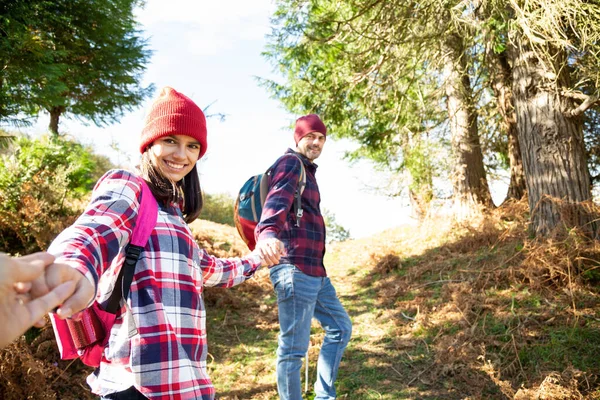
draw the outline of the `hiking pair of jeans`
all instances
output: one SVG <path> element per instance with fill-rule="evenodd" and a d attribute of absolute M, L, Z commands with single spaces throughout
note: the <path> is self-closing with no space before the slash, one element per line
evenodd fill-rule
<path fill-rule="evenodd" d="M 317 363 L 317 376 L 315 384 L 315 400 L 336 399 L 335 381 L 342 356 L 351 336 L 352 326 L 350 318 L 337 297 L 335 289 L 328 277 L 315 277 L 307 275 L 291 264 L 280 264 L 270 269 L 270 277 L 277 295 L 280 329 L 277 354 L 277 383 L 280 400 L 302 400 L 301 375 L 302 359 L 305 355 L 309 346 L 312 317 L 316 318 L 324 330 L 325 335 Z"/>

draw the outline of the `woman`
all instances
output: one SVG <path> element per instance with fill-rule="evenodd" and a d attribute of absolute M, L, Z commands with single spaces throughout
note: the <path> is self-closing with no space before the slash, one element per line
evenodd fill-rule
<path fill-rule="evenodd" d="M 56 263 L 68 264 L 84 274 L 97 288 L 96 300 L 101 304 L 109 297 L 124 256 L 124 246 L 128 243 L 139 209 L 142 178 L 146 181 L 159 205 L 157 223 L 137 263 L 127 302 L 119 311 L 100 365 L 87 379 L 92 391 L 105 399 L 214 399 L 215 391 L 206 370 L 207 349 L 204 304 L 201 296 L 204 286 L 230 287 L 241 283 L 253 275 L 262 262 L 266 265 L 274 264 L 280 258 L 274 253 L 260 255 L 254 252 L 243 258 L 220 259 L 209 255 L 197 245 L 187 224 L 197 218 L 203 205 L 196 165 L 207 149 L 205 116 L 190 98 L 168 87 L 163 89 L 149 111 L 141 136 L 140 151 L 142 155 L 138 175 L 122 170 L 110 170 L 96 184 L 90 204 L 82 216 L 53 242 L 49 251 L 57 257 Z M 58 311 L 64 317 L 70 313 Z"/>

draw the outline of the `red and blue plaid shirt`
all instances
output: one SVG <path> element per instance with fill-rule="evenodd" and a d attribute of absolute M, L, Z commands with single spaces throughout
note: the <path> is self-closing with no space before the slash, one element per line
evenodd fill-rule
<path fill-rule="evenodd" d="M 285 246 L 287 254 L 280 259 L 280 263 L 292 264 L 309 276 L 327 276 L 323 261 L 325 253 L 325 224 L 320 208 L 320 194 L 315 175 L 318 166 L 297 152 L 295 157 L 293 149 L 288 149 L 285 154 L 276 161 L 272 168 L 269 185 L 269 191 L 262 210 L 261 220 L 257 226 L 255 232 L 257 240 L 269 238 L 277 238 L 282 241 Z M 299 227 L 296 226 L 296 218 L 292 210 L 295 192 L 299 182 L 301 170 L 300 162 L 304 163 L 306 174 L 306 186 L 301 198 L 301 204 L 303 212 Z"/>
<path fill-rule="evenodd" d="M 157 223 L 138 261 L 126 306 L 119 311 L 99 368 L 87 378 L 93 393 L 103 396 L 134 386 L 147 397 L 154 399 L 190 400 L 194 399 L 213 400 L 216 392 L 206 371 L 207 344 L 205 309 L 202 296 L 204 286 L 230 287 L 241 283 L 253 275 L 260 264 L 259 257 L 220 259 L 210 255 L 198 247 L 178 207 L 173 205 L 166 207 L 159 205 Z M 106 302 L 114 286 L 114 282 L 124 260 L 125 247 L 129 241 L 140 205 L 141 187 L 138 177 L 126 171 L 112 170 L 101 178 L 93 191 L 91 203 L 73 225 L 61 233 L 48 250 L 57 257 L 56 262 L 68 263 L 86 275 L 97 287 L 97 301 L 102 304 Z"/>

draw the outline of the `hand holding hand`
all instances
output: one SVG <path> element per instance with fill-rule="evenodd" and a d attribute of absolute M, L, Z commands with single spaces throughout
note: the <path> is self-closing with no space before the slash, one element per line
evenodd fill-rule
<path fill-rule="evenodd" d="M 41 252 L 18 258 L 13 258 L 5 254 L 0 253 L 0 322 L 0 348 L 8 344 L 22 334 L 34 324 L 38 325 L 43 319 L 44 315 L 56 307 L 72 294 L 75 289 L 75 283 L 70 281 L 57 285 L 52 289 L 40 296 L 33 296 L 30 292 L 33 281 L 44 276 L 45 269 L 54 261 L 54 257 L 48 253 Z"/>
<path fill-rule="evenodd" d="M 285 248 L 282 242 L 274 237 L 269 239 L 264 239 L 257 242 L 254 252 L 259 254 L 263 261 L 263 266 L 270 266 L 278 264 L 281 256 L 285 254 Z"/>
<path fill-rule="evenodd" d="M 62 319 L 68 318 L 86 308 L 95 297 L 95 287 L 81 272 L 66 264 L 59 264 L 55 263 L 45 268 L 45 274 L 37 279 L 32 283 L 31 293 L 35 297 L 46 294 L 65 282 L 71 282 L 75 285 L 74 291 L 57 310 L 56 314 Z"/>

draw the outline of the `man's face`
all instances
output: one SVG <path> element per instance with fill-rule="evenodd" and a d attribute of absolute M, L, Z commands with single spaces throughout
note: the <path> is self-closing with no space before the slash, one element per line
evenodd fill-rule
<path fill-rule="evenodd" d="M 308 158 L 309 160 L 313 161 L 319 157 L 323 149 L 326 139 L 325 135 L 318 132 L 311 132 L 301 138 L 297 145 L 297 151 L 301 154 Z"/>

